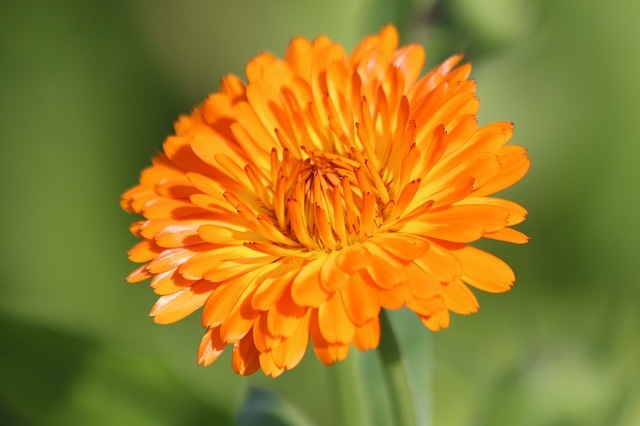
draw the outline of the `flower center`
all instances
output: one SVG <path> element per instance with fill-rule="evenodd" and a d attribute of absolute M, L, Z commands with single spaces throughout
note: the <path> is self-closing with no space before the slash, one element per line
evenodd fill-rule
<path fill-rule="evenodd" d="M 373 235 L 381 224 L 384 205 L 366 173 L 357 161 L 337 154 L 305 150 L 306 158 L 292 158 L 285 149 L 275 183 L 273 199 L 274 215 L 277 219 L 281 232 L 312 250 L 333 250 L 364 240 Z"/>

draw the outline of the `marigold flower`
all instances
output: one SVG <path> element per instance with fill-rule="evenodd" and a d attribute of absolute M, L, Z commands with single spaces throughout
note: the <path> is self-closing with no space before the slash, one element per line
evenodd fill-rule
<path fill-rule="evenodd" d="M 246 65 L 247 84 L 231 74 L 222 79 L 220 89 L 189 115 L 179 119 L 152 166 L 142 172 L 139 184 L 122 195 L 123 209 L 143 215 L 145 220 L 132 224 L 131 231 L 143 240 L 128 252 L 132 261 L 146 263 L 127 277 L 131 283 L 152 277 L 151 286 L 160 297 L 151 312 L 157 323 L 174 323 L 204 306 L 201 319 L 206 330 L 198 352 L 199 364 L 210 365 L 228 345 L 233 345 L 232 366 L 238 374 L 249 375 L 261 368 L 266 375 L 276 376 L 300 363 L 310 341 L 319 360 L 328 365 L 346 357 L 351 344 L 361 350 L 376 348 L 380 338 L 379 310 L 409 307 L 430 330 L 437 331 L 449 325 L 449 311 L 465 315 L 477 311 L 478 301 L 468 286 L 494 293 L 507 291 L 515 280 L 512 270 L 500 259 L 468 244 L 483 238 L 524 244 L 528 237 L 509 227 L 524 221 L 526 210 L 513 202 L 489 196 L 517 182 L 527 171 L 530 163 L 524 148 L 507 144 L 513 133 L 512 123 L 502 122 L 479 127 L 475 117 L 479 108 L 469 64 L 457 66 L 463 56 L 453 56 L 420 79 L 426 53 L 417 44 L 398 48 L 398 33 L 392 25 L 364 39 L 350 55 L 323 35 L 312 41 L 299 37 L 292 40 L 283 60 L 264 52 Z"/>

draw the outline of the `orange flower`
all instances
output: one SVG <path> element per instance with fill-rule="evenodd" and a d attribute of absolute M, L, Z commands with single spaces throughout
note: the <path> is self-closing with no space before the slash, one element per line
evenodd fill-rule
<path fill-rule="evenodd" d="M 207 328 L 199 348 L 199 364 L 211 365 L 228 345 L 233 345 L 232 367 L 243 376 L 259 370 L 274 377 L 299 364 L 311 339 L 317 357 L 327 365 L 346 357 L 351 344 L 361 350 L 376 348 L 380 338 L 379 310 L 408 307 L 434 332 L 449 325 L 449 311 L 462 314 L 476 312 L 479 304 L 467 285 L 489 292 L 506 292 L 515 280 L 513 272 L 503 261 L 468 244 L 483 238 L 524 244 L 528 237 L 509 227 L 523 221 L 527 211 L 513 202 L 488 196 L 513 184 L 527 172 L 530 162 L 523 147 L 506 145 L 512 134 L 512 124 L 501 122 L 479 128 L 475 117 L 479 107 L 468 64 L 456 67 L 462 57 L 455 55 L 420 79 L 425 53 L 416 44 L 399 48 L 396 28 L 389 26 L 363 40 L 351 55 L 322 35 L 311 42 L 299 37 L 290 42 L 284 61 L 264 52 L 250 61 L 246 69 L 248 84 L 231 75 L 222 79 L 220 90 L 175 124 L 176 135 L 167 138 L 162 152 L 141 175 L 140 184 L 123 194 L 122 208 L 145 216 L 130 229 L 143 240 L 128 253 L 132 261 L 145 263 L 127 278 L 132 283 L 152 277 L 151 286 L 160 297 L 151 312 L 158 324 L 176 322 L 202 307 L 202 325 Z"/>

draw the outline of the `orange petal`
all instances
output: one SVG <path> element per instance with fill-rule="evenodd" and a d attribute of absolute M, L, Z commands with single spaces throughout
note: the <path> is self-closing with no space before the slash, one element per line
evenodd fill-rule
<path fill-rule="evenodd" d="M 284 368 L 277 365 L 274 358 L 272 351 L 259 353 L 259 359 L 260 367 L 266 376 L 270 376 L 274 378 L 279 376 L 284 372 Z"/>
<path fill-rule="evenodd" d="M 161 324 L 169 324 L 181 320 L 201 307 L 209 297 L 215 288 L 215 284 L 204 281 L 200 281 L 195 284 L 176 293 L 169 295 L 160 297 L 151 311 L 150 315 L 155 317 L 154 322 Z"/>
<path fill-rule="evenodd" d="M 371 262 L 366 270 L 369 275 L 377 287 L 383 289 L 389 289 L 406 281 L 403 264 L 396 258 L 380 248 L 375 244 L 369 242 L 365 244 L 367 249 L 373 257 Z"/>
<path fill-rule="evenodd" d="M 198 136 L 190 129 L 182 135 L 174 136 L 169 136 L 163 144 L 164 152 L 170 161 L 162 161 L 158 162 L 154 159 L 154 167 L 152 173 L 159 177 L 158 181 L 166 178 L 167 174 L 172 175 L 182 174 L 185 169 L 193 172 L 206 173 L 211 170 L 193 151 L 190 144 L 192 138 Z M 179 126 L 174 126 L 177 131 Z"/>
<path fill-rule="evenodd" d="M 261 239 L 261 235 L 251 229 L 248 229 L 240 231 L 229 227 L 210 224 L 203 224 L 198 229 L 198 234 L 203 241 L 221 245 L 242 245 L 247 241 L 256 241 Z"/>
<path fill-rule="evenodd" d="M 494 123 L 477 129 L 473 135 L 468 135 L 463 131 L 471 128 L 470 126 L 461 129 L 463 133 L 458 132 L 450 135 L 451 141 L 448 148 L 447 153 L 444 157 L 437 165 L 437 170 L 448 170 L 463 162 L 467 159 L 479 154 L 486 153 L 497 153 L 500 149 L 509 139 L 513 133 L 513 127 L 512 123 Z M 476 124 L 474 119 L 473 124 Z"/>
<path fill-rule="evenodd" d="M 254 326 L 252 330 L 253 334 L 254 344 L 257 350 L 262 353 L 270 351 L 276 347 L 281 343 L 282 339 L 281 337 L 275 337 L 268 331 L 267 316 L 265 313 L 261 313 L 254 323 Z"/>
<path fill-rule="evenodd" d="M 336 361 L 341 361 L 345 359 L 349 350 L 349 343 L 341 343 L 331 344 L 324 338 L 320 330 L 318 322 L 318 310 L 313 310 L 310 316 L 310 324 L 309 328 L 315 354 L 322 363 L 326 365 L 331 365 Z"/>
<path fill-rule="evenodd" d="M 209 272 L 212 276 L 210 280 L 220 280 L 228 279 L 232 272 L 223 272 L 229 269 L 238 268 L 247 270 L 256 265 L 260 265 L 263 260 L 271 259 L 271 257 L 256 252 L 244 246 L 227 246 L 206 251 L 190 258 L 185 262 L 181 262 L 180 269 L 180 273 L 188 279 L 204 279 Z"/>
<path fill-rule="evenodd" d="M 288 289 L 278 301 L 275 306 L 266 313 L 268 330 L 270 335 L 276 337 L 288 338 L 292 336 L 300 326 L 302 319 L 306 317 L 309 310 L 307 307 L 301 307 L 295 304 Z"/>
<path fill-rule="evenodd" d="M 300 322 L 295 333 L 286 339 L 272 351 L 274 361 L 280 368 L 291 369 L 295 367 L 302 360 L 307 348 L 309 340 L 309 319 L 310 315 L 307 313 Z"/>
<path fill-rule="evenodd" d="M 272 308 L 281 297 L 291 282 L 292 278 L 298 270 L 299 263 L 287 263 L 275 262 L 260 269 L 265 270 L 262 272 L 255 292 L 252 297 L 251 306 L 257 310 L 266 311 Z"/>
<path fill-rule="evenodd" d="M 443 297 L 437 296 L 433 298 L 428 300 L 414 299 L 409 302 L 407 306 L 421 317 L 428 317 L 434 315 L 440 311 L 447 310 L 446 302 L 445 302 Z"/>
<path fill-rule="evenodd" d="M 138 268 L 127 276 L 126 281 L 130 283 L 140 282 L 153 276 L 153 274 L 149 272 L 146 268 L 146 264 Z"/>
<path fill-rule="evenodd" d="M 511 228 L 505 228 L 496 232 L 484 234 L 484 237 L 501 241 L 519 244 L 523 244 L 528 242 L 529 238 L 524 234 L 519 231 L 515 230 Z"/>
<path fill-rule="evenodd" d="M 182 290 L 187 287 L 195 284 L 198 280 L 187 280 L 178 273 L 177 268 L 155 275 L 151 282 L 150 286 L 153 288 L 155 293 L 161 295 L 167 295 L 175 293 Z"/>
<path fill-rule="evenodd" d="M 495 193 L 509 187 L 522 178 L 528 172 L 530 165 L 530 161 L 525 148 L 518 146 L 512 145 L 504 147 L 498 151 L 500 166 L 499 172 L 489 181 L 480 186 L 476 186 L 477 189 L 473 192 L 473 196 L 483 196 Z"/>
<path fill-rule="evenodd" d="M 326 302 L 320 305 L 318 309 L 318 322 L 321 333 L 325 340 L 331 344 L 340 343 L 346 344 L 350 342 L 355 331 L 355 326 L 346 313 L 345 308 L 339 293 L 333 293 Z"/>
<path fill-rule="evenodd" d="M 220 339 L 218 328 L 208 328 L 201 341 L 198 352 L 198 363 L 206 367 L 215 361 L 222 353 L 226 347 L 228 345 Z"/>
<path fill-rule="evenodd" d="M 495 232 L 507 226 L 510 214 L 510 212 L 503 207 L 486 203 L 473 204 L 464 199 L 462 205 L 458 204 L 443 210 L 437 211 L 431 211 L 424 214 L 420 219 L 426 221 L 445 225 L 452 219 L 460 219 L 475 222 L 480 225 L 482 232 Z"/>
<path fill-rule="evenodd" d="M 380 310 L 380 304 L 376 287 L 370 285 L 365 282 L 360 274 L 355 274 L 350 277 L 348 284 L 341 289 L 340 293 L 345 310 L 352 322 L 358 326 L 361 326 L 369 322 L 379 314 Z"/>
<path fill-rule="evenodd" d="M 128 255 L 130 260 L 134 262 L 145 262 L 149 261 L 153 259 L 165 250 L 153 242 L 154 241 L 145 240 L 136 244 L 133 248 L 129 250 Z"/>
<path fill-rule="evenodd" d="M 420 257 L 429 251 L 430 245 L 428 240 L 404 233 L 398 232 L 396 233 L 380 233 L 371 238 L 370 241 L 375 243 L 381 248 L 396 257 L 403 260 L 408 261 L 416 259 Z"/>
<path fill-rule="evenodd" d="M 415 260 L 416 265 L 440 282 L 448 282 L 462 275 L 463 271 L 461 264 L 457 257 L 452 254 L 449 250 L 432 241 L 431 250 L 420 258 Z"/>
<path fill-rule="evenodd" d="M 423 47 L 416 45 L 409 45 L 398 50 L 392 55 L 391 60 L 393 65 L 401 69 L 404 75 L 406 87 L 412 87 L 422 72 L 422 70 L 426 56 Z"/>
<path fill-rule="evenodd" d="M 260 80 L 262 77 L 262 71 L 265 66 L 278 59 L 270 53 L 261 53 L 250 60 L 245 68 L 246 75 L 249 82 Z"/>
<path fill-rule="evenodd" d="M 419 220 L 410 222 L 403 228 L 403 232 L 412 233 L 426 237 L 455 242 L 473 242 L 483 237 L 483 228 L 481 224 L 472 220 L 462 218 L 450 217 L 434 218 L 432 219 L 424 217 Z"/>
<path fill-rule="evenodd" d="M 324 262 L 321 257 L 301 266 L 300 271 L 293 281 L 291 292 L 292 297 L 294 301 L 298 306 L 317 307 L 329 298 L 329 294 L 321 287 L 319 278 L 320 276 L 320 271 Z"/>
<path fill-rule="evenodd" d="M 378 317 L 376 316 L 367 323 L 357 327 L 354 335 L 353 342 L 356 347 L 357 348 L 362 351 L 374 349 L 378 346 L 380 338 L 380 326 Z"/>
<path fill-rule="evenodd" d="M 155 190 L 157 194 L 165 197 L 177 199 L 178 198 L 188 199 L 191 195 L 197 191 L 184 175 L 180 175 L 170 178 L 166 177 L 155 185 Z"/>
<path fill-rule="evenodd" d="M 349 281 L 349 276 L 339 268 L 337 267 L 336 262 L 339 251 L 333 250 L 325 256 L 325 260 L 320 272 L 320 284 L 327 293 L 332 293 L 341 289 Z"/>
<path fill-rule="evenodd" d="M 143 221 L 133 225 L 130 229 L 132 233 L 137 236 L 146 239 L 150 240 L 154 240 L 157 234 L 161 232 L 168 226 L 178 223 L 183 223 L 182 219 L 181 221 L 172 220 L 154 220 L 152 221 Z"/>
<path fill-rule="evenodd" d="M 404 283 L 387 290 L 379 290 L 379 298 L 381 306 L 387 309 L 399 309 L 408 304 L 413 298 L 409 286 L 405 283 Z"/>
<path fill-rule="evenodd" d="M 429 316 L 420 316 L 422 323 L 431 330 L 435 332 L 448 327 L 450 322 L 450 315 L 448 310 L 444 309 L 436 312 Z"/>
<path fill-rule="evenodd" d="M 151 220 L 172 219 L 177 219 L 206 212 L 199 207 L 194 206 L 190 201 L 175 200 L 171 199 L 158 197 L 149 201 L 144 207 L 142 211 L 144 217 Z"/>
<path fill-rule="evenodd" d="M 221 79 L 220 88 L 221 93 L 225 94 L 229 97 L 235 102 L 241 101 L 244 96 L 245 92 L 245 85 L 237 76 L 233 75 L 227 75 Z"/>
<path fill-rule="evenodd" d="M 300 37 L 294 37 L 291 41 L 287 49 L 285 57 L 296 75 L 298 75 L 307 80 L 310 79 L 312 58 L 312 45 L 307 39 Z"/>
<path fill-rule="evenodd" d="M 378 34 L 372 35 L 367 37 L 360 42 L 351 55 L 349 60 L 352 67 L 358 69 L 359 73 L 366 77 L 370 77 L 377 78 L 384 71 L 383 67 L 387 65 L 389 57 L 398 46 L 399 38 L 397 30 L 392 25 L 387 25 L 380 30 Z"/>
<path fill-rule="evenodd" d="M 456 207 L 472 205 L 477 206 L 483 205 L 504 210 L 508 214 L 507 225 L 510 226 L 515 225 L 525 220 L 527 214 L 527 210 L 518 204 L 508 200 L 498 198 L 486 197 L 467 197 L 467 198 L 458 202 Z M 488 227 L 487 231 L 492 231 Z"/>
<path fill-rule="evenodd" d="M 259 353 L 254 346 L 253 341 L 252 333 L 248 333 L 242 340 L 234 344 L 232 356 L 232 368 L 238 375 L 247 376 L 253 374 L 260 368 Z"/>
<path fill-rule="evenodd" d="M 467 314 L 477 312 L 479 305 L 475 296 L 467 286 L 461 281 L 456 279 L 443 286 L 444 292 L 443 297 L 449 310 L 459 314 Z"/>
<path fill-rule="evenodd" d="M 440 282 L 413 262 L 405 267 L 405 271 L 407 279 L 407 285 L 411 293 L 412 297 L 424 300 L 429 300 L 435 297 L 442 295 L 442 286 Z"/>
<path fill-rule="evenodd" d="M 202 325 L 212 327 L 218 326 L 227 320 L 232 310 L 248 287 L 254 284 L 255 274 L 252 272 L 238 277 L 222 284 L 218 284 L 204 308 L 201 319 Z"/>
<path fill-rule="evenodd" d="M 432 206 L 433 209 L 452 204 L 461 200 L 468 196 L 473 191 L 474 183 L 474 178 L 469 176 L 465 176 L 449 183 L 444 187 L 433 192 L 427 191 L 421 194 L 419 200 L 422 202 L 429 200 L 433 200 L 434 202 Z"/>
<path fill-rule="evenodd" d="M 209 95 L 201 107 L 202 113 L 206 121 L 210 124 L 214 125 L 218 121 L 232 117 L 231 100 L 229 96 L 221 93 L 216 93 Z"/>
<path fill-rule="evenodd" d="M 285 113 L 279 94 L 281 87 L 288 86 L 293 76 L 289 67 L 280 60 L 271 64 L 266 70 L 269 73 L 265 77 L 272 81 L 260 81 L 247 85 L 247 96 L 249 103 L 263 124 L 266 130 L 270 132 L 278 129 L 288 135 L 292 134 L 290 123 Z"/>
<path fill-rule="evenodd" d="M 515 281 L 515 275 L 509 266 L 503 261 L 497 257 L 488 253 L 470 246 L 465 246 L 451 252 L 460 262 L 463 270 L 462 279 L 467 283 L 481 290 L 493 293 L 499 293 L 509 290 Z"/>
<path fill-rule="evenodd" d="M 199 236 L 197 231 L 201 223 L 176 223 L 176 224 L 165 227 L 163 231 L 159 232 L 155 237 L 156 242 L 160 247 L 171 248 L 182 247 L 200 244 L 204 242 Z"/>
<path fill-rule="evenodd" d="M 364 244 L 358 243 L 346 246 L 339 251 L 335 262 L 335 266 L 348 275 L 355 274 L 361 270 L 366 269 L 369 265 L 372 258 L 370 253 L 366 249 Z"/>
<path fill-rule="evenodd" d="M 268 153 L 273 148 L 278 148 L 278 144 L 275 136 L 274 128 L 267 129 L 261 118 L 253 108 L 248 103 L 242 102 L 234 106 L 234 115 L 236 122 L 231 128 L 238 142 L 242 147 L 247 158 L 253 159 L 253 164 L 260 169 L 266 169 L 269 165 L 268 161 L 269 157 Z M 259 159 L 266 161 L 264 165 Z M 241 128 L 244 132 L 240 131 Z"/>
<path fill-rule="evenodd" d="M 416 83 L 409 94 L 409 99 L 413 102 L 426 94 L 429 94 L 434 88 L 442 83 L 446 79 L 457 64 L 463 59 L 463 55 L 459 54 L 450 57 L 437 67 L 428 73 Z M 469 63 L 461 67 L 465 72 L 467 77 L 471 70 Z"/>
<path fill-rule="evenodd" d="M 239 299 L 231 310 L 225 321 L 220 326 L 220 333 L 221 339 L 228 343 L 234 343 L 241 339 L 249 332 L 260 312 L 251 307 L 251 297 L 255 290 L 255 281 L 245 288 Z"/>
<path fill-rule="evenodd" d="M 186 262 L 198 254 L 199 253 L 186 248 L 177 248 L 175 249 L 169 249 L 165 250 L 152 261 L 148 265 L 147 267 L 149 271 L 155 274 L 162 273 L 176 268 L 181 266 Z M 195 280 L 200 278 L 198 277 L 186 277 Z"/>

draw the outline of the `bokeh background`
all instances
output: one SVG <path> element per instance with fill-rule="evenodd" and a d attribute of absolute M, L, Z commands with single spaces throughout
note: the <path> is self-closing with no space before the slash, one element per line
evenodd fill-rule
<path fill-rule="evenodd" d="M 528 147 L 533 162 L 531 172 L 505 195 L 529 208 L 529 219 L 518 228 L 531 236 L 529 245 L 485 244 L 509 263 L 518 275 L 513 291 L 500 295 L 478 294 L 482 310 L 473 316 L 454 316 L 450 329 L 434 335 L 404 311 L 392 314 L 424 399 L 420 404 L 431 425 L 640 425 L 640 292 L 638 212 L 640 208 L 640 78 L 640 6 L 632 0 L 595 1 L 591 0 L 362 0 L 178 1 L 118 0 L 101 2 L 25 0 L 0 4 L 0 425 L 224 425 L 252 418 L 237 418 L 249 395 L 263 401 L 277 396 L 288 411 L 318 424 L 337 424 L 350 409 L 337 401 L 354 397 L 341 372 L 350 364 L 370 386 L 365 398 L 376 400 L 376 352 L 365 353 L 333 368 L 323 367 L 309 350 L 301 366 L 274 380 L 260 375 L 241 379 L 231 371 L 229 352 L 208 369 L 196 366 L 196 350 L 202 333 L 197 316 L 170 326 L 157 326 L 146 316 L 157 298 L 144 282 L 130 286 L 123 279 L 134 267 L 125 254 L 135 242 L 127 227 L 136 218 L 119 210 L 119 194 L 132 185 L 171 130 L 173 121 L 218 88 L 219 77 L 229 72 L 241 75 L 247 60 L 264 49 L 282 55 L 290 37 L 300 34 L 309 37 L 325 33 L 351 50 L 360 38 L 391 21 L 399 26 L 403 43 L 416 42 L 426 46 L 429 66 L 456 52 L 466 52 L 479 86 L 481 124 L 507 120 L 516 122 L 515 143 Z M 372 424 L 386 424 L 384 414 L 369 419 Z"/>

